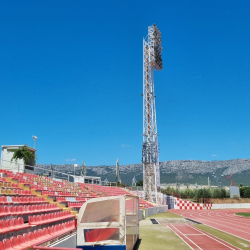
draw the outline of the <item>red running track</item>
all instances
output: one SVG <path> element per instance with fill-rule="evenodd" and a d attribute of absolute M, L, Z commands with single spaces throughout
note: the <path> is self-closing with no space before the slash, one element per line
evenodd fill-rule
<path fill-rule="evenodd" d="M 229 249 L 234 250 L 239 249 L 226 242 L 211 235 L 190 225 L 186 224 L 168 224 L 168 227 L 184 241 L 190 248 L 195 250 L 220 249 Z"/>
<path fill-rule="evenodd" d="M 250 242 L 250 218 L 242 217 L 235 215 L 235 213 L 240 213 L 242 212 L 249 213 L 250 209 L 229 209 L 225 210 L 203 210 L 199 211 L 191 210 L 169 210 L 174 213 L 175 213 L 184 217 L 201 223 L 217 229 L 222 231 L 233 235 L 246 240 Z"/>

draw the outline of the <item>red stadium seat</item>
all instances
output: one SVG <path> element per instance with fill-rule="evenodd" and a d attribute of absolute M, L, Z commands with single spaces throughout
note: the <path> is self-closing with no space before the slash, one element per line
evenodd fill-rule
<path fill-rule="evenodd" d="M 13 223 L 15 228 L 18 229 L 20 228 L 20 223 L 18 219 L 16 218 L 15 217 Z"/>
<path fill-rule="evenodd" d="M 19 246 L 19 239 L 15 237 L 11 237 L 10 240 L 12 248 L 17 249 L 21 249 L 19 250 L 23 249 Z"/>
<path fill-rule="evenodd" d="M 0 216 L 4 215 L 5 214 L 4 209 L 1 205 L 0 207 Z"/>
<path fill-rule="evenodd" d="M 15 229 L 14 228 L 14 223 L 12 219 L 7 219 L 6 222 L 7 220 L 9 230 Z"/>
<path fill-rule="evenodd" d="M 4 245 L 0 240 L 0 250 L 4 250 Z"/>
<path fill-rule="evenodd" d="M 33 243 L 37 242 L 36 237 L 35 239 L 35 234 L 33 232 L 29 232 L 31 233 L 28 233 L 31 244 L 35 244 Z M 25 239 L 26 239 L 26 238 L 25 237 Z"/>
<path fill-rule="evenodd" d="M 23 248 L 30 248 L 31 246 L 32 245 L 28 244 L 28 240 L 26 243 L 25 237 L 22 235 L 18 235 L 17 237 L 19 241 L 19 246 Z"/>
<path fill-rule="evenodd" d="M 11 241 L 9 239 L 5 239 L 3 240 L 4 248 L 6 250 L 13 250 L 12 246 L 11 245 Z"/>
<path fill-rule="evenodd" d="M 2 223 L 2 232 L 5 232 L 9 230 L 8 220 L 7 222 L 7 220 L 3 220 Z"/>
<path fill-rule="evenodd" d="M 28 221 L 30 225 L 34 223 L 35 221 L 33 216 L 29 216 L 28 219 Z"/>

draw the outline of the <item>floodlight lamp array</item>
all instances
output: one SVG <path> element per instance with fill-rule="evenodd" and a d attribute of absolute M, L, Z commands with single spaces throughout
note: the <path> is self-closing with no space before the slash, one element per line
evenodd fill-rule
<path fill-rule="evenodd" d="M 161 55 L 163 47 L 161 45 L 162 42 L 161 37 L 161 33 L 155 24 L 153 26 L 153 31 L 150 35 L 151 40 L 152 38 L 153 44 L 153 49 L 152 53 L 153 55 L 151 63 L 154 68 L 158 71 L 158 70 L 162 70 L 163 66 L 162 57 L 162 55 Z"/>

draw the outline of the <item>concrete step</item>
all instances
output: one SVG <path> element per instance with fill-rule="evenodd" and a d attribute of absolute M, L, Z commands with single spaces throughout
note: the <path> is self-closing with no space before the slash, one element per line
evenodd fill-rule
<path fill-rule="evenodd" d="M 24 186 L 28 184 L 18 184 L 19 187 L 24 190 L 30 190 L 30 187 L 28 186 Z"/>
<path fill-rule="evenodd" d="M 78 212 L 76 211 L 71 211 L 72 216 L 73 215 L 77 215 L 78 217 Z"/>
<path fill-rule="evenodd" d="M 63 209 L 63 211 L 71 211 L 71 208 L 65 207 L 61 209 Z"/>
<path fill-rule="evenodd" d="M 64 204 L 57 203 L 58 207 L 61 208 L 66 208 L 66 205 Z M 66 211 L 66 210 L 65 209 L 65 211 Z"/>
<path fill-rule="evenodd" d="M 13 180 L 12 178 L 6 177 L 5 178 L 6 180 L 12 182 L 10 183 L 14 183 L 17 184 L 18 182 L 18 180 Z"/>
<path fill-rule="evenodd" d="M 39 197 L 43 196 L 42 195 L 41 192 L 37 192 L 36 190 L 31 190 L 31 193 Z"/>

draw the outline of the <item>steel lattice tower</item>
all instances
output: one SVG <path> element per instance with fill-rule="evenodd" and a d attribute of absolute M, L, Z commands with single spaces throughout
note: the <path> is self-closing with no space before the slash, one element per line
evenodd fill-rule
<path fill-rule="evenodd" d="M 162 61 L 161 54 L 162 50 L 161 41 L 161 34 L 159 30 L 155 24 L 148 27 L 148 33 L 147 37 L 143 39 L 143 139 L 142 152 L 143 174 L 143 186 L 145 195 L 145 199 L 155 203 L 157 203 L 157 194 L 160 190 L 160 172 L 159 167 L 158 144 L 157 126 L 156 119 L 155 94 L 154 87 L 154 80 L 153 69 L 158 70 L 156 71 L 162 70 Z"/>

